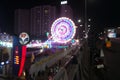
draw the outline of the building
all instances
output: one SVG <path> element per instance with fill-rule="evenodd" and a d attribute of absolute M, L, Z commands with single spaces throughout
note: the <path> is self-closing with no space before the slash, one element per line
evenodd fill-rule
<path fill-rule="evenodd" d="M 45 32 L 50 32 L 50 29 L 53 22 L 56 18 L 56 8 L 55 6 L 45 5 L 43 6 L 36 6 L 30 9 L 19 9 L 15 10 L 15 14 L 14 25 L 15 28 L 14 29 L 15 34 L 17 34 L 17 35 L 21 33 L 22 32 L 26 32 L 30 34 L 31 35 L 37 36 L 41 35 L 45 35 L 47 33 Z"/>
<path fill-rule="evenodd" d="M 73 19 L 73 11 L 71 7 L 70 8 L 70 4 L 69 6 L 67 1 L 68 0 L 64 1 L 61 1 L 60 12 L 60 16 L 63 17 L 67 17 L 71 19 Z"/>
<path fill-rule="evenodd" d="M 30 10 L 28 9 L 18 9 L 16 10 L 15 11 L 15 16 L 14 23 L 14 27 L 15 29 L 14 30 L 15 34 L 20 34 L 21 32 L 25 32 L 29 33 L 30 32 L 29 28 L 30 30 Z"/>
<path fill-rule="evenodd" d="M 2 31 L 0 27 L 0 29 L 0 34 Z"/>
<path fill-rule="evenodd" d="M 43 5 L 45 6 L 38 6 L 31 8 L 31 22 L 30 33 L 33 35 L 39 36 L 40 35 L 44 35 L 47 33 L 45 32 L 50 32 L 50 29 L 53 22 L 56 18 L 56 7 L 48 5 Z"/>

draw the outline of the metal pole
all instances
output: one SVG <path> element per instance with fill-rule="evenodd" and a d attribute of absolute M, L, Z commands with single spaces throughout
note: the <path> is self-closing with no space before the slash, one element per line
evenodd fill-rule
<path fill-rule="evenodd" d="M 88 26 L 87 25 L 87 20 L 88 22 L 87 17 L 87 0 L 85 0 L 85 35 L 87 35 Z"/>

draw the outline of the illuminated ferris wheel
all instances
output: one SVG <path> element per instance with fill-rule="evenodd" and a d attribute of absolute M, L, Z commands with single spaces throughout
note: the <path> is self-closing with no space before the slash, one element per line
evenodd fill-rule
<path fill-rule="evenodd" d="M 72 40 L 75 35 L 76 31 L 76 27 L 74 23 L 71 19 L 64 17 L 63 17 L 56 19 L 53 23 L 51 29 L 51 34 L 54 41 L 61 43 L 66 43 Z"/>

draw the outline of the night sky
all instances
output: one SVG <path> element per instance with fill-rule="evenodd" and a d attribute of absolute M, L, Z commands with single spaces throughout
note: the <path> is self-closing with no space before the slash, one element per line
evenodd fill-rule
<path fill-rule="evenodd" d="M 107 27 L 111 27 L 118 26 L 120 25 L 120 1 L 118 0 L 87 0 L 87 7 L 88 17 L 90 17 L 99 28 Z M 60 1 L 61 0 L 0 0 L 0 26 L 4 32 L 5 30 L 6 32 L 11 33 L 13 32 L 14 20 L 14 10 L 20 8 L 29 8 L 33 7 L 37 5 L 41 5 L 48 4 L 55 5 L 59 5 Z M 84 19 L 84 0 L 68 0 L 69 2 L 69 3 L 73 9 L 75 14 L 80 17 Z"/>

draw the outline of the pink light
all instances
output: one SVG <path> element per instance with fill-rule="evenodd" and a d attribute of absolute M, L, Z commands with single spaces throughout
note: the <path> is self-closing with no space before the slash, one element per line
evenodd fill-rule
<path fill-rule="evenodd" d="M 56 19 L 53 23 L 51 28 L 51 32 L 53 40 L 60 43 L 66 43 L 72 40 L 75 35 L 76 31 L 76 27 L 73 21 L 70 19 L 66 17 L 63 17 Z"/>
<path fill-rule="evenodd" d="M 22 55 L 21 60 L 20 67 L 18 75 L 20 77 L 22 73 L 23 70 L 26 57 L 26 46 L 22 46 Z"/>

